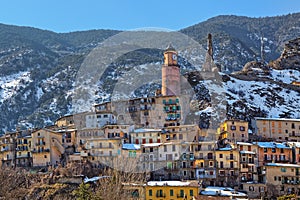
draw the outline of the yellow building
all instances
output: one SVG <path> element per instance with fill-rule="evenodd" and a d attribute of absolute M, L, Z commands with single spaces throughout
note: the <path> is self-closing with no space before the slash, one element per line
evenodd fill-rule
<path fill-rule="evenodd" d="M 197 197 L 199 193 L 199 188 L 198 183 L 196 180 L 195 182 L 189 181 L 184 182 L 182 181 L 151 181 L 147 183 L 146 188 L 146 200 L 159 200 L 166 199 L 170 200 L 181 199 L 197 199 Z"/>
<path fill-rule="evenodd" d="M 258 135 L 258 136 L 266 139 L 270 139 L 276 141 L 299 141 L 300 137 L 300 119 L 296 119 L 274 118 L 254 118 L 256 119 L 252 121 L 252 127 L 254 127 L 254 133 Z"/>
<path fill-rule="evenodd" d="M 95 139 L 90 139 L 86 140 L 85 146 L 85 150 L 82 150 L 81 153 L 83 159 L 87 159 L 93 163 L 96 164 L 102 163 L 108 166 L 112 166 L 115 158 L 116 158 L 121 155 L 122 143 L 122 139 L 120 138 L 96 138 L 98 139 L 93 138 Z"/>
<path fill-rule="evenodd" d="M 227 148 L 223 148 L 216 150 L 217 173 L 217 179 L 216 184 L 219 186 L 228 186 L 233 187 L 238 185 L 239 183 L 238 177 L 239 175 L 239 159 L 240 161 L 239 155 L 240 157 L 239 152 L 237 149 Z"/>
<path fill-rule="evenodd" d="M 258 161 L 258 149 L 259 149 L 258 145 L 254 145 L 251 143 L 241 142 L 237 142 L 237 148 L 239 149 L 240 157 L 240 173 L 239 177 L 241 183 L 249 182 L 258 181 L 257 171 Z"/>
<path fill-rule="evenodd" d="M 63 134 L 59 133 L 46 129 L 40 129 L 33 132 L 32 133 L 32 146 L 31 148 L 33 160 L 33 166 L 43 166 L 54 165 L 59 164 L 62 158 L 62 156 L 65 152 L 65 149 L 62 143 L 63 143 Z"/>
<path fill-rule="evenodd" d="M 32 143 L 32 138 L 31 134 L 27 133 L 29 134 L 23 135 L 21 134 L 17 136 L 16 141 L 16 166 L 25 167 L 31 167 L 32 165 L 31 147 Z"/>
<path fill-rule="evenodd" d="M 162 129 L 162 142 L 182 142 L 180 141 L 189 142 L 196 142 L 199 140 L 199 136 L 200 130 L 199 126 L 195 124 L 196 125 L 189 125 L 171 126 L 167 127 Z"/>
<path fill-rule="evenodd" d="M 15 135 L 9 134 L 4 134 L 0 139 L 0 151 L 1 163 L 1 167 L 10 167 L 14 165 L 13 158 L 14 160 L 15 155 L 14 155 L 15 143 Z"/>
<path fill-rule="evenodd" d="M 60 117 L 60 118 L 56 120 L 55 125 L 59 127 L 65 127 L 74 126 L 75 124 L 74 120 L 74 116 L 72 115 L 65 115 L 67 116 Z"/>
<path fill-rule="evenodd" d="M 268 163 L 263 167 L 261 169 L 260 174 L 262 182 L 263 183 L 267 184 L 267 192 L 269 196 L 275 196 L 287 194 L 297 194 L 297 197 L 300 193 L 300 165 L 294 164 L 272 163 Z"/>
<path fill-rule="evenodd" d="M 208 186 L 208 185 L 212 186 L 215 185 L 216 177 L 216 158 L 215 154 L 216 146 L 216 142 L 214 141 L 204 141 L 200 142 L 195 142 L 191 144 L 191 150 L 194 154 L 195 159 L 193 168 L 195 169 L 196 179 L 201 181 L 201 182 L 204 186 Z"/>
<path fill-rule="evenodd" d="M 218 129 L 218 134 L 221 134 L 225 132 L 227 135 L 227 139 L 231 142 L 238 142 L 236 141 L 244 142 L 248 141 L 248 122 L 240 120 L 226 120 L 226 121 L 222 123 Z"/>

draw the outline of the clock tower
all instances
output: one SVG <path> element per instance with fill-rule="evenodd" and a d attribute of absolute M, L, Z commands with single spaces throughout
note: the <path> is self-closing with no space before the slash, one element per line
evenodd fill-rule
<path fill-rule="evenodd" d="M 180 68 L 178 64 L 178 58 L 177 60 L 178 54 L 177 52 L 170 44 L 164 52 L 164 63 L 162 67 L 162 95 L 165 96 L 180 96 L 180 90 L 181 92 L 180 83 Z"/>

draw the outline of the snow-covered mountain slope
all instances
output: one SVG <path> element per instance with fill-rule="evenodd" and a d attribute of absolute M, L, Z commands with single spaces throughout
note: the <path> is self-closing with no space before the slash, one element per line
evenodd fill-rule
<path fill-rule="evenodd" d="M 249 117 L 256 116 L 276 116 L 297 117 L 291 111 L 295 110 L 298 90 L 291 86 L 289 91 L 290 81 L 298 81 L 299 73 L 297 66 L 298 60 L 290 62 L 283 59 L 289 56 L 289 48 L 282 55 L 282 59 L 273 63 L 274 70 L 266 75 L 252 75 L 250 83 L 245 76 L 227 75 L 234 71 L 241 70 L 246 62 L 260 58 L 260 44 L 262 34 L 265 47 L 266 61 L 277 58 L 280 54 L 284 44 L 289 40 L 297 37 L 300 13 L 290 15 L 264 18 L 259 19 L 233 16 L 219 16 L 179 31 L 195 39 L 205 50 L 207 33 L 213 33 L 214 58 L 217 65 L 223 71 L 224 86 L 212 87 L 210 82 L 201 82 L 201 79 L 189 80 L 195 90 L 196 98 L 201 102 L 193 104 L 196 112 L 204 110 L 198 113 L 201 121 L 207 121 L 209 111 L 214 119 L 214 109 L 226 109 L 228 117 L 245 118 L 245 113 L 249 113 Z M 27 126 L 41 127 L 52 123 L 56 118 L 73 112 L 72 107 L 72 98 L 76 89 L 74 84 L 78 70 L 89 52 L 107 38 L 120 32 L 119 31 L 109 30 L 96 30 L 61 34 L 27 27 L 12 26 L 0 24 L 0 132 L 14 130 L 18 126 Z M 149 65 L 160 69 L 162 62 L 162 50 L 151 50 L 147 49 L 126 56 L 105 72 L 98 85 L 98 90 L 94 95 L 99 102 L 110 99 L 114 86 L 119 83 L 119 78 L 131 70 L 141 74 L 148 69 L 144 68 Z M 218 93 L 218 89 L 225 89 L 229 99 L 230 107 L 224 107 L 223 101 L 219 108 L 209 108 L 209 101 Z M 151 94 L 160 86 L 157 82 L 143 84 L 129 96 L 136 97 Z M 190 56 L 184 52 L 179 52 L 179 62 L 184 76 L 197 70 L 201 64 L 195 67 L 181 58 Z M 197 55 L 188 59 L 203 62 L 205 56 Z M 217 91 L 209 95 L 209 87 Z M 271 109 L 272 105 L 278 106 L 278 111 Z M 243 89 L 247 87 L 249 91 L 242 95 Z M 254 106 L 256 102 L 261 102 L 260 106 Z M 247 82 L 253 86 L 246 86 Z M 279 98 L 275 102 L 272 98 Z M 134 56 L 132 60 L 129 56 Z"/>

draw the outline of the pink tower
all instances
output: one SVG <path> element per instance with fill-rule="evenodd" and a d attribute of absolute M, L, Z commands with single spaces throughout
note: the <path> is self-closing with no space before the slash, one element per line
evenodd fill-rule
<path fill-rule="evenodd" d="M 165 96 L 180 96 L 181 89 L 180 84 L 180 68 L 177 60 L 178 54 L 177 52 L 170 44 L 165 51 L 164 54 L 164 63 L 162 66 L 162 95 Z"/>

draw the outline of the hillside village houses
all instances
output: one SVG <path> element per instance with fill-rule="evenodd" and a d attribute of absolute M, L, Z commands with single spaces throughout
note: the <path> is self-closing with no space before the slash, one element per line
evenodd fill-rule
<path fill-rule="evenodd" d="M 231 119 L 220 122 L 219 128 L 213 131 L 200 129 L 198 124 L 185 124 L 186 110 L 188 105 L 186 96 L 182 93 L 180 79 L 180 67 L 177 61 L 177 51 L 170 45 L 164 52 L 164 63 L 162 67 L 162 89 L 155 96 L 130 99 L 113 104 L 109 102 L 94 105 L 94 111 L 65 116 L 58 119 L 53 126 L 32 130 L 9 132 L 0 137 L 0 149 L 1 167 L 39 167 L 64 165 L 70 162 L 91 162 L 95 168 L 101 165 L 114 167 L 114 159 L 129 158 L 136 162 L 136 172 L 149 172 L 149 182 L 138 190 L 140 199 L 227 199 L 237 198 L 241 199 L 266 197 L 269 195 L 300 194 L 300 140 L 300 119 L 292 119 L 254 118 L 249 125 L 246 121 Z M 210 67 L 205 66 L 206 74 Z M 213 54 L 210 48 L 207 53 Z"/>

